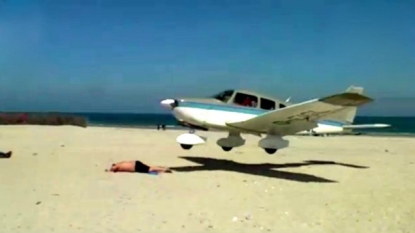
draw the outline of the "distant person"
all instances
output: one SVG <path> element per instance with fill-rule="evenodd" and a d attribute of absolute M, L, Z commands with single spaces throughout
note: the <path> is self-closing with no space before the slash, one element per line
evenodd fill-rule
<path fill-rule="evenodd" d="M 251 107 L 252 105 L 252 100 L 248 97 L 246 97 L 244 101 L 242 103 L 243 106 Z"/>
<path fill-rule="evenodd" d="M 27 124 L 28 122 L 28 114 L 27 113 L 23 113 L 21 116 L 21 119 L 22 123 Z"/>
<path fill-rule="evenodd" d="M 12 154 L 12 151 L 10 151 L 6 153 L 2 152 L 0 152 L 0 158 L 11 158 Z"/>
<path fill-rule="evenodd" d="M 141 173 L 171 173 L 170 169 L 166 167 L 154 166 L 149 166 L 137 160 L 135 161 L 124 161 L 113 164 L 109 170 L 107 169 L 104 171 L 109 172 L 122 172 Z"/>
<path fill-rule="evenodd" d="M 162 126 L 162 130 L 166 130 L 166 125 L 162 125 L 161 128 Z"/>

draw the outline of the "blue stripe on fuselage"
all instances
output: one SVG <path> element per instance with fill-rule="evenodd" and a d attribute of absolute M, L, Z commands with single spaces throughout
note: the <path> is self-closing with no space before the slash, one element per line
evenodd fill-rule
<path fill-rule="evenodd" d="M 267 110 L 260 109 L 256 108 L 248 107 L 233 105 L 227 105 L 229 104 L 224 105 L 211 103 L 203 103 L 187 101 L 183 101 L 185 102 L 180 102 L 179 105 L 181 107 L 186 107 L 204 109 L 216 110 L 221 111 L 234 112 L 247 114 L 258 115 L 268 112 Z"/>
<path fill-rule="evenodd" d="M 179 102 L 179 106 L 182 107 L 197 108 L 202 109 L 206 109 L 222 111 L 233 112 L 248 114 L 255 115 L 260 115 L 270 111 L 271 110 L 265 110 L 256 108 L 248 107 L 233 105 L 223 104 L 205 103 L 189 101 L 182 101 L 184 102 Z M 344 124 L 340 122 L 329 120 L 322 120 L 324 121 L 320 121 L 317 123 L 333 126 L 342 127 Z"/>

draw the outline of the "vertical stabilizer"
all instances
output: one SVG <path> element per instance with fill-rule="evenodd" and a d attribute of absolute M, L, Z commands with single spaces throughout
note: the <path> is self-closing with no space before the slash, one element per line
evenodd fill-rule
<path fill-rule="evenodd" d="M 348 107 L 350 108 L 345 108 L 345 109 L 337 113 L 332 115 L 328 118 L 326 119 L 337 121 L 348 124 L 352 124 L 354 121 L 357 111 L 357 107 Z M 347 88 L 345 92 L 354 93 L 363 94 L 364 88 L 362 87 L 349 86 L 351 87 Z"/>
<path fill-rule="evenodd" d="M 351 124 L 354 122 L 355 117 L 357 113 L 357 107 L 349 107 L 351 108 L 346 109 L 344 113 L 345 121 Z M 363 87 L 359 87 L 351 86 L 345 91 L 347 92 L 354 93 L 363 94 L 364 89 Z"/>
<path fill-rule="evenodd" d="M 363 94 L 364 89 L 365 88 L 361 87 L 350 86 L 347 90 L 346 88 L 346 92 L 353 93 Z"/>

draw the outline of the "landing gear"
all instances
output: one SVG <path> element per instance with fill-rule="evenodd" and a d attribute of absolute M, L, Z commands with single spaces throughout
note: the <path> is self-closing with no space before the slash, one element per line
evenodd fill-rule
<path fill-rule="evenodd" d="M 193 146 L 201 144 L 203 144 L 206 142 L 206 138 L 204 137 L 199 136 L 195 134 L 195 130 L 194 129 L 190 129 L 188 133 L 185 133 L 178 136 L 176 140 L 180 145 L 182 149 L 186 150 L 190 150 Z"/>
<path fill-rule="evenodd" d="M 264 149 L 266 153 L 271 154 L 272 154 L 276 153 L 278 149 L 281 149 L 289 146 L 289 141 L 282 139 L 282 137 L 274 135 L 266 135 L 268 136 L 264 138 L 259 141 L 258 146 Z"/>
<path fill-rule="evenodd" d="M 264 149 L 265 151 L 266 152 L 269 154 L 274 154 L 278 149 L 267 148 Z"/>
<path fill-rule="evenodd" d="M 217 141 L 217 145 L 221 147 L 224 151 L 228 152 L 230 151 L 235 147 L 239 147 L 244 145 L 245 144 L 245 140 L 241 137 L 240 133 L 236 133 L 232 132 L 231 134 L 230 132 L 227 138 L 221 138 L 218 140 Z"/>
<path fill-rule="evenodd" d="M 187 150 L 191 149 L 193 146 L 193 145 L 184 144 L 180 144 L 180 147 L 181 145 L 182 149 Z"/>

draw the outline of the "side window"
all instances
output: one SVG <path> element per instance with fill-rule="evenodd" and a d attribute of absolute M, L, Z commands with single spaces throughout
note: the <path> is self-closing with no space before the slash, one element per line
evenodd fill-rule
<path fill-rule="evenodd" d="M 281 103 L 279 104 L 279 108 L 285 108 L 287 106 Z"/>
<path fill-rule="evenodd" d="M 275 102 L 271 100 L 267 99 L 261 98 L 260 107 L 261 109 L 268 110 L 274 110 L 275 108 Z"/>
<path fill-rule="evenodd" d="M 235 96 L 234 101 L 234 103 L 240 105 L 250 107 L 257 107 L 258 99 L 256 96 L 246 94 L 238 92 Z"/>

